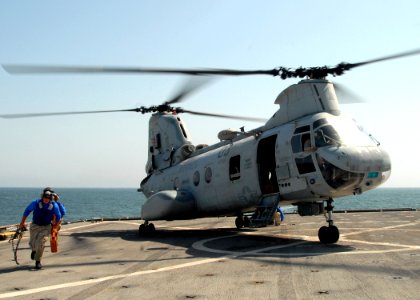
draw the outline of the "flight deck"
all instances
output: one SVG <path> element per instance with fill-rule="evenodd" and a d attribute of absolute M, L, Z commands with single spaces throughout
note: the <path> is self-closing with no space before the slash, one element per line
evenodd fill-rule
<path fill-rule="evenodd" d="M 14 262 L 11 244 L 6 240 L 0 242 L 0 298 L 27 299 L 257 299 L 420 299 L 420 211 L 400 211 L 374 212 L 343 212 L 334 214 L 335 225 L 340 229 L 340 240 L 335 244 L 321 244 L 317 237 L 318 228 L 326 223 L 322 216 L 302 217 L 296 214 L 287 214 L 284 222 L 279 226 L 270 226 L 259 228 L 236 229 L 233 217 L 199 219 L 183 221 L 154 221 L 157 230 L 155 236 L 139 237 L 138 228 L 142 220 L 95 220 L 64 225 L 60 232 L 58 253 L 51 253 L 47 246 L 42 262 L 43 270 L 35 270 L 28 246 L 29 232 L 25 232 L 17 255 L 20 266 Z"/>

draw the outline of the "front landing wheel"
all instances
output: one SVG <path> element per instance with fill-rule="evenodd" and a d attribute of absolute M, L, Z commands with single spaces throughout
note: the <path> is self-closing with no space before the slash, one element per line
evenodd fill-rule
<path fill-rule="evenodd" d="M 319 229 L 318 234 L 319 239 L 321 243 L 327 244 L 331 244 L 336 243 L 339 239 L 339 231 L 337 227 L 333 225 L 329 225 L 331 226 L 323 226 Z"/>

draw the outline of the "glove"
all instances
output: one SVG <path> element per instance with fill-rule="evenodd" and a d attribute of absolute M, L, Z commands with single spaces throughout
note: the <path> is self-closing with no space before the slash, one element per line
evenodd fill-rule
<path fill-rule="evenodd" d="M 26 228 L 25 223 L 20 223 L 18 227 L 19 227 L 19 229 L 23 230 L 21 231 L 26 231 L 27 230 L 27 226 Z"/>

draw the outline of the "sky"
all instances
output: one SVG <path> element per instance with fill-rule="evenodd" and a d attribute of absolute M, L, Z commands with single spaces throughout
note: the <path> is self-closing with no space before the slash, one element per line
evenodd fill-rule
<path fill-rule="evenodd" d="M 0 6 L 0 64 L 42 64 L 143 67 L 265 69 L 281 66 L 290 68 L 333 65 L 343 62 L 357 62 L 420 48 L 420 1 L 406 1 L 320 1 L 178 0 L 108 1 L 104 0 L 44 1 L 23 1 L 1 1 Z M 134 113 L 117 113 L 113 114 L 20 119 L 0 119 L 0 187 L 137 187 L 144 176 L 147 154 L 148 116 Z M 356 68 L 343 76 L 328 78 L 344 86 L 362 99 L 363 103 L 341 105 L 342 113 L 353 116 L 390 154 L 392 161 L 392 174 L 384 187 L 419 187 L 420 143 L 417 132 L 420 127 L 420 94 L 419 83 L 420 55 Z M 0 68 L 0 114 L 135 108 L 139 106 L 159 104 L 169 99 L 186 80 L 184 75 L 129 75 L 125 74 L 89 75 L 11 75 Z M 179 105 L 185 109 L 224 114 L 231 114 L 269 118 L 279 107 L 273 103 L 279 93 L 299 79 L 282 80 L 269 76 L 223 77 L 200 90 Z M 245 126 L 246 131 L 263 125 L 259 123 L 201 117 L 184 114 L 183 118 L 195 144 L 217 142 L 217 134 L 220 130 Z"/>

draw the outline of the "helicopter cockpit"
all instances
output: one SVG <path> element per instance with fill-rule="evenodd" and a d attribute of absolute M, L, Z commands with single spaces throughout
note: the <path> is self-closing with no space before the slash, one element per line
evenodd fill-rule
<path fill-rule="evenodd" d="M 317 172 L 317 168 L 326 182 L 332 189 L 339 190 L 355 189 L 360 190 L 360 186 L 364 184 L 364 190 L 370 189 L 386 180 L 389 176 L 390 170 L 390 160 L 388 155 L 384 150 L 380 149 L 379 144 L 376 140 L 365 132 L 354 120 L 349 118 L 328 115 L 316 118 L 311 124 L 300 126 L 295 129 L 291 142 L 292 149 L 296 166 L 298 171 L 301 176 Z"/>
<path fill-rule="evenodd" d="M 344 118 L 323 118 L 314 122 L 313 124 L 315 140 L 315 147 L 333 146 L 339 146 L 343 145 L 348 146 L 376 146 L 379 144 L 359 126 L 353 120 Z"/>

